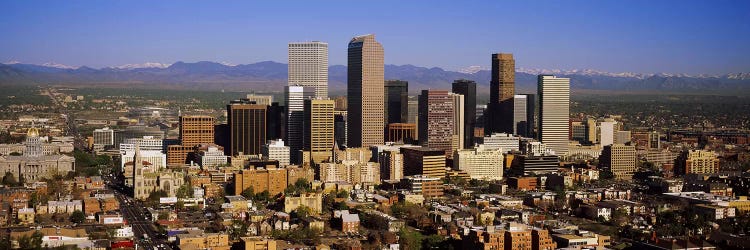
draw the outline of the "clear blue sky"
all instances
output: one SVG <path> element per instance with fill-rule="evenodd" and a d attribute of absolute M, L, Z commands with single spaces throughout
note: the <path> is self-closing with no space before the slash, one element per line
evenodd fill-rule
<path fill-rule="evenodd" d="M 17 61 L 32 63 L 54 62 L 69 65 L 99 67 L 148 62 L 200 61 L 205 60 L 242 64 L 268 60 L 287 62 L 286 48 L 287 42 L 317 40 L 329 42 L 329 59 L 332 64 L 346 64 L 346 43 L 354 35 L 373 33 L 384 46 L 386 63 L 457 69 L 472 65 L 489 66 L 490 54 L 494 52 L 510 52 L 515 54 L 517 67 L 553 69 L 593 69 L 614 72 L 721 74 L 732 72 L 750 72 L 750 1 L 589 1 L 270 1 L 256 2 L 234 1 L 0 1 L 0 62 Z"/>

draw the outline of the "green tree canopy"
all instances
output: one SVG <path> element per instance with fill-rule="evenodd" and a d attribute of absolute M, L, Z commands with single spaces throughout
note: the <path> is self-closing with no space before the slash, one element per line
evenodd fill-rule
<path fill-rule="evenodd" d="M 71 222 L 76 223 L 81 223 L 85 221 L 86 217 L 86 216 L 83 212 L 79 210 L 75 210 L 71 215 L 69 219 Z"/>

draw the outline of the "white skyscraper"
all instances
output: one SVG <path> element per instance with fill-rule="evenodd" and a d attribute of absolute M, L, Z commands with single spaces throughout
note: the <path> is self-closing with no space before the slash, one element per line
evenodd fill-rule
<path fill-rule="evenodd" d="M 464 148 L 464 132 L 465 122 L 464 124 L 465 116 L 464 109 L 465 101 L 464 103 L 465 96 L 460 94 L 450 93 L 450 94 L 453 99 L 454 110 L 453 115 L 454 124 L 453 131 L 453 140 L 452 151 L 458 150 Z"/>
<path fill-rule="evenodd" d="M 560 156 L 566 155 L 568 150 L 568 141 L 570 108 L 569 104 L 570 92 L 570 78 L 560 78 L 550 75 L 539 75 L 537 88 L 539 101 L 539 140 L 546 145 Z"/>
<path fill-rule="evenodd" d="M 287 86 L 285 89 L 285 93 L 287 117 L 286 138 L 286 142 L 287 142 L 291 152 L 292 163 L 298 163 L 298 151 L 303 149 L 303 139 L 304 103 L 304 99 L 311 99 L 315 95 L 313 87 L 297 86 Z"/>
<path fill-rule="evenodd" d="M 314 88 L 316 98 L 328 98 L 328 44 L 322 42 L 314 41 L 312 42 L 297 42 L 289 43 L 288 48 L 288 86 L 308 86 Z"/>
<path fill-rule="evenodd" d="M 270 160 L 278 160 L 281 167 L 290 165 L 290 148 L 284 145 L 284 141 L 280 139 L 276 140 L 269 140 L 262 148 L 262 156 Z"/>

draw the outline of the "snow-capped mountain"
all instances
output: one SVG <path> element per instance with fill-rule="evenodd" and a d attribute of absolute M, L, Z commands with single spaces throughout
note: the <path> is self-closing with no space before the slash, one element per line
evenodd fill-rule
<path fill-rule="evenodd" d="M 78 67 L 70 66 L 53 62 L 48 62 L 41 65 L 42 66 L 55 68 L 64 69 L 76 69 L 80 67 Z"/>
<path fill-rule="evenodd" d="M 145 62 L 147 63 L 135 64 L 127 64 L 113 67 L 113 68 L 118 69 L 129 69 L 148 68 L 166 68 L 170 66 L 171 64 L 160 63 L 152 62 Z"/>
<path fill-rule="evenodd" d="M 485 66 L 478 66 L 474 65 L 476 66 L 469 66 L 464 68 L 458 69 L 458 72 L 468 74 L 473 74 L 478 72 L 482 70 L 490 70 L 490 68 Z"/>

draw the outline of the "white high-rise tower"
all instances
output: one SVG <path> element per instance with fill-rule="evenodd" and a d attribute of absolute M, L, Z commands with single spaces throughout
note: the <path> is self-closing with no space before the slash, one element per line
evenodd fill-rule
<path fill-rule="evenodd" d="M 550 75 L 539 75 L 538 80 L 539 114 L 539 140 L 546 145 L 560 156 L 566 155 L 568 150 L 568 141 L 570 108 L 569 104 L 570 94 L 570 78 L 560 78 Z"/>
<path fill-rule="evenodd" d="M 315 90 L 315 98 L 328 98 L 328 44 L 323 42 L 314 41 L 312 42 L 294 42 L 288 44 L 288 86 L 300 86 L 313 87 Z"/>

